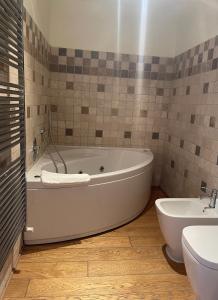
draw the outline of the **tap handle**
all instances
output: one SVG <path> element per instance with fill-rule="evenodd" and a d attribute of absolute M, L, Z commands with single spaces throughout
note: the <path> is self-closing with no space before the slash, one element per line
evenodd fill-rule
<path fill-rule="evenodd" d="M 212 195 L 211 196 L 215 194 L 217 195 L 218 194 L 218 190 L 214 188 L 212 189 L 210 189 L 205 186 L 201 186 L 201 191 L 205 193 Z"/>
<path fill-rule="evenodd" d="M 205 186 L 201 186 L 201 191 L 205 193 L 209 193 L 210 191 L 210 189 Z"/>

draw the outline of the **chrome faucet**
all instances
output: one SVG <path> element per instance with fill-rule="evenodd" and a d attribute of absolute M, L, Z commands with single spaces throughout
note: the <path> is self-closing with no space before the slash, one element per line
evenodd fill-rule
<path fill-rule="evenodd" d="M 209 205 L 206 207 L 205 207 L 203 211 L 205 211 L 207 209 L 212 209 L 213 207 L 213 210 L 216 206 L 216 201 L 218 197 L 218 191 L 217 189 L 213 189 L 211 190 L 205 187 L 201 187 L 201 189 L 203 192 L 210 193 L 210 198 L 209 198 L 210 200 Z"/>
<path fill-rule="evenodd" d="M 33 155 L 33 161 L 35 161 L 39 152 L 40 148 L 39 144 L 38 146 L 37 143 L 36 138 L 34 138 L 33 143 L 32 149 Z"/>
<path fill-rule="evenodd" d="M 211 194 L 209 206 L 211 208 L 215 208 L 216 206 L 216 202 L 218 194 L 218 190 L 214 189 L 212 189 Z"/>

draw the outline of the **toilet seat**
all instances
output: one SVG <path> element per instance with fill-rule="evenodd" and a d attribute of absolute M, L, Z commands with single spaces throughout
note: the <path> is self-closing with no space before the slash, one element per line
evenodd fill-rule
<path fill-rule="evenodd" d="M 184 245 L 196 260 L 201 264 L 208 268 L 210 268 L 218 271 L 218 226 L 192 226 L 184 228 L 182 237 L 182 241 Z"/>

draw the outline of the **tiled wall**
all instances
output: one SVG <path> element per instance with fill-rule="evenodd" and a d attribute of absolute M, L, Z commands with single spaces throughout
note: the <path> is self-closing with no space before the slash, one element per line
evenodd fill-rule
<path fill-rule="evenodd" d="M 160 179 L 163 142 L 163 134 L 166 121 L 173 67 L 173 60 L 168 58 L 150 57 L 102 52 L 77 50 L 58 48 L 52 48 L 52 55 L 50 60 L 51 80 L 52 128 L 55 140 L 59 144 L 133 147 L 148 147 L 152 149 L 155 155 L 155 175 L 154 182 L 158 184 Z"/>
<path fill-rule="evenodd" d="M 29 14 L 24 10 L 25 72 L 26 106 L 27 168 L 31 167 L 33 163 L 32 146 L 35 137 L 41 149 L 38 158 L 47 145 L 48 120 L 49 103 L 51 104 L 52 118 L 52 129 L 55 140 L 58 144 L 79 145 L 146 147 L 151 148 L 155 155 L 155 170 L 154 183 L 159 184 L 162 166 L 163 143 L 171 84 L 173 73 L 173 58 L 147 57 L 142 56 L 91 51 L 86 51 L 79 49 L 51 48 Z M 40 129 L 45 129 L 45 135 L 40 135 Z"/>
<path fill-rule="evenodd" d="M 161 183 L 162 187 L 169 195 L 176 196 L 185 196 L 199 195 L 201 183 L 210 187 L 218 187 L 218 36 L 191 49 L 175 58 L 175 77 L 173 84 L 168 113 L 168 122 L 164 147 L 164 155 L 163 160 L 164 164 Z"/>
<path fill-rule="evenodd" d="M 210 187 L 217 186 L 218 124 L 218 109 L 217 105 L 218 77 L 217 73 L 218 61 L 218 37 L 214 38 L 199 45 L 174 58 L 148 57 L 133 55 L 69 49 L 63 48 L 50 48 L 50 47 L 27 12 L 24 16 L 25 52 L 26 102 L 27 126 L 27 156 L 28 166 L 33 165 L 31 149 L 34 136 L 44 150 L 47 140 L 40 135 L 40 128 L 48 128 L 48 104 L 51 104 L 52 118 L 52 129 L 55 140 L 58 144 L 80 145 L 147 147 L 152 149 L 155 155 L 155 161 L 154 184 L 161 184 L 164 190 L 170 195 L 178 196 L 191 195 L 198 195 L 201 184 L 206 184 Z"/>
<path fill-rule="evenodd" d="M 42 34 L 25 8 L 23 18 L 24 22 L 23 26 L 24 38 L 24 45 L 25 49 L 24 56 L 25 88 L 26 116 L 26 156 L 27 168 L 30 168 L 34 162 L 32 152 L 33 139 L 36 138 L 37 142 L 40 147 L 40 151 L 39 155 L 43 152 L 47 144 L 48 115 L 49 95 L 49 80 L 50 74 L 48 57 L 49 59 L 50 47 Z M 40 129 L 45 129 L 46 134 L 42 135 L 40 134 Z"/>

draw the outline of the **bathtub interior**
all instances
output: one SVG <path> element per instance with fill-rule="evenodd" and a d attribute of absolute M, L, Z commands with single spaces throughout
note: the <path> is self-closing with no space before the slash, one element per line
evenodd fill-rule
<path fill-rule="evenodd" d="M 120 149 L 86 148 L 73 148 L 69 149 L 64 149 L 60 151 L 67 165 L 68 172 L 69 174 L 84 173 L 91 175 L 114 172 L 121 170 L 135 167 L 151 160 L 151 152 L 148 150 L 134 150 Z M 53 163 L 50 158 L 48 152 L 45 153 L 45 158 L 47 158 L 47 162 L 41 166 L 41 170 L 45 170 L 51 172 L 55 172 L 55 168 Z M 60 173 L 64 173 L 64 169 L 63 165 L 58 158 L 56 153 L 52 152 L 53 157 L 57 163 L 58 169 Z"/>

